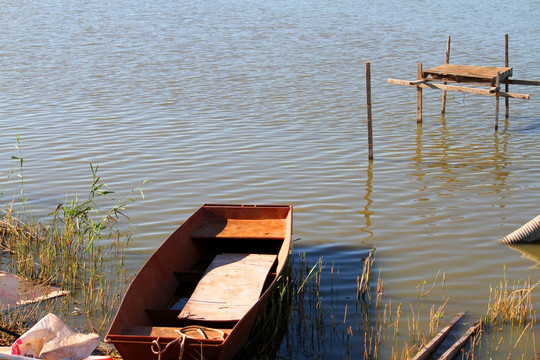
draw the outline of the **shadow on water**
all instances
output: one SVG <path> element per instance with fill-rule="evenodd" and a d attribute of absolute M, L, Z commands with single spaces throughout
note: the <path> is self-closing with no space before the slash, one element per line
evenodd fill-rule
<path fill-rule="evenodd" d="M 514 128 L 512 131 L 519 133 L 525 134 L 532 133 L 532 134 L 540 132 L 540 118 L 534 117 L 515 117 L 511 120 L 524 124 L 522 126 Z"/>
<path fill-rule="evenodd" d="M 318 254 L 293 251 L 288 264 L 267 302 L 265 309 L 254 328 L 247 343 L 238 355 L 236 359 L 337 358 L 352 358 L 350 353 L 354 347 L 356 352 L 363 351 L 372 354 L 372 350 L 365 350 L 372 346 L 364 343 L 368 331 L 373 331 L 370 314 L 373 309 L 371 302 L 372 298 L 371 294 L 374 289 L 370 275 L 374 259 L 374 249 L 329 245 Z M 334 265 L 336 255 L 344 252 L 350 253 L 349 261 L 354 262 L 362 275 L 362 279 L 358 278 L 354 288 L 349 288 L 340 284 L 339 271 Z M 357 336 L 352 339 L 353 333 Z"/>

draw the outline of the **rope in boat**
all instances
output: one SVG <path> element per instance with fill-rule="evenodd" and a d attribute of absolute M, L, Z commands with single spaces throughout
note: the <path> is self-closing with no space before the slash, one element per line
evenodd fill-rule
<path fill-rule="evenodd" d="M 208 333 L 213 332 L 217 333 L 219 335 L 211 337 L 214 340 L 224 340 L 225 334 L 223 331 L 216 329 L 199 326 L 189 326 L 176 330 L 180 335 L 175 339 L 165 345 L 165 347 L 161 350 L 160 338 L 153 340 L 151 344 L 151 350 L 154 354 L 158 355 L 158 360 L 161 360 L 161 355 L 166 352 L 169 347 L 175 344 L 180 342 L 179 360 L 182 360 L 183 356 L 186 338 L 198 340 L 206 340 L 210 339 Z M 194 336 L 187 334 L 192 332 L 199 334 Z"/>
<path fill-rule="evenodd" d="M 177 343 L 181 340 L 179 356 L 179 360 L 181 360 L 183 356 L 185 341 L 186 336 L 182 334 L 179 337 L 170 342 L 166 344 L 165 348 L 162 350 L 159 342 L 160 338 L 159 337 L 151 342 L 151 350 L 154 354 L 158 355 L 158 360 L 161 360 L 161 355 L 166 352 L 169 347 L 174 344 Z"/>

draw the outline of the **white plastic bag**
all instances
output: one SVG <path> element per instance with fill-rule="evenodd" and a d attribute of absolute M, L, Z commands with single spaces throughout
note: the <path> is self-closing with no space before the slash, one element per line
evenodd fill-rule
<path fill-rule="evenodd" d="M 99 334 L 80 334 L 75 332 L 65 324 L 54 314 L 48 314 L 14 342 L 11 347 L 11 354 L 35 357 L 48 360 L 77 359 L 86 359 L 99 344 Z"/>

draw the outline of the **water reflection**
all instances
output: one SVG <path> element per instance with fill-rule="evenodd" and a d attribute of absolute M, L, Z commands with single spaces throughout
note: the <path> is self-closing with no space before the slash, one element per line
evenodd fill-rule
<path fill-rule="evenodd" d="M 503 131 L 502 133 L 494 132 L 494 138 L 493 145 L 494 151 L 493 155 L 494 159 L 493 164 L 496 183 L 502 187 L 506 184 L 506 181 L 511 172 L 505 168 L 509 167 L 511 165 L 511 161 L 508 155 L 508 147 L 509 137 L 507 132 Z M 508 119 L 506 119 L 505 124 L 505 130 L 508 125 Z"/>
<path fill-rule="evenodd" d="M 453 122 L 449 128 L 445 116 L 439 118 L 441 124 L 437 128 L 423 129 L 427 126 L 433 127 L 433 125 L 417 124 L 415 154 L 413 158 L 415 171 L 412 175 L 422 183 L 420 192 L 434 186 L 434 181 L 442 180 L 443 187 L 439 183 L 437 196 L 449 196 L 465 187 L 482 187 L 489 186 L 489 193 L 498 193 L 504 189 L 510 172 L 507 168 L 512 164 L 509 154 L 509 136 L 507 132 L 494 132 L 492 139 L 480 136 L 486 132 L 473 129 L 461 128 L 461 124 Z M 478 135 L 469 132 L 477 131 Z M 458 119 L 463 122 L 467 119 Z M 481 186 L 476 181 L 482 182 Z M 479 194 L 485 194 L 482 190 Z"/>
<path fill-rule="evenodd" d="M 372 225 L 370 216 L 374 213 L 368 209 L 373 202 L 371 198 L 373 190 L 373 160 L 368 160 L 368 167 L 366 171 L 366 175 L 365 196 L 362 198 L 365 200 L 365 204 L 364 209 L 359 211 L 359 214 L 364 215 L 365 223 L 363 227 L 361 227 L 361 231 L 370 235 L 366 238 L 369 239 L 373 237 L 373 231 L 370 230 L 370 226 Z"/>
<path fill-rule="evenodd" d="M 533 261 L 535 264 L 529 268 L 540 268 L 540 244 L 513 244 L 511 245 L 507 245 L 508 247 L 521 253 L 523 258 Z"/>

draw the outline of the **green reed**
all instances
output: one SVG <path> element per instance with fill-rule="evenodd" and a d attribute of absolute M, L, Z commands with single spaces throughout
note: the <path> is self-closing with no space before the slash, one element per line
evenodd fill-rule
<path fill-rule="evenodd" d="M 122 232 L 116 228 L 122 220 L 130 222 L 124 211 L 128 203 L 135 200 L 134 194 L 144 195 L 141 190 L 143 183 L 122 200 L 115 200 L 112 196 L 114 192 L 109 190 L 98 175 L 98 167 L 90 164 L 92 179 L 88 195 L 82 200 L 76 195 L 60 204 L 48 215 L 49 219 L 39 220 L 33 219 L 28 208 L 23 188 L 20 192 L 21 198 L 10 201 L 4 209 L 0 221 L 0 247 L 2 251 L 2 267 L 6 270 L 42 284 L 59 286 L 70 294 L 54 301 L 48 301 L 36 306 L 26 306 L 21 309 L 14 309 L 0 318 L 0 324 L 17 328 L 21 331 L 50 311 L 63 313 L 80 327 L 99 332 L 107 326 L 114 314 L 112 312 L 120 300 L 117 294 L 121 293 L 129 278 L 122 267 L 124 250 L 130 241 L 130 231 Z M 15 158 L 21 167 L 18 172 L 22 185 L 22 155 Z M 101 209 L 100 204 L 113 202 L 107 208 Z M 20 204 L 20 208 L 16 210 L 16 203 Z M 17 148 L 20 152 L 20 139 Z"/>
<path fill-rule="evenodd" d="M 287 315 L 291 320 L 280 351 L 292 356 L 308 358 L 322 358 L 330 347 L 342 346 L 344 359 L 410 359 L 442 329 L 456 314 L 448 313 L 447 309 L 452 300 L 446 294 L 446 274 L 437 273 L 428 289 L 424 280 L 417 288 L 417 301 L 397 304 L 384 296 L 384 284 L 380 270 L 378 278 L 373 277 L 372 270 L 375 263 L 375 252 L 371 251 L 363 261 L 362 273 L 356 279 L 356 296 L 348 296 L 343 293 L 336 275 L 338 271 L 333 263 L 329 270 L 325 268 L 322 257 L 313 265 L 308 265 L 304 254 L 300 254 L 300 264 L 294 266 L 291 288 L 295 290 L 291 312 Z M 496 358 L 516 358 L 538 359 L 534 329 L 536 314 L 533 308 L 532 294 L 536 286 L 528 281 L 510 288 L 505 280 L 499 289 L 492 290 L 492 295 L 488 305 L 488 315 L 478 320 L 473 313 L 463 319 L 463 325 L 481 320 L 481 329 L 464 349 L 460 359 Z M 320 284 L 330 284 L 329 290 L 323 291 Z M 441 298 L 433 299 L 441 294 Z M 339 291 L 342 296 L 336 296 Z M 426 306 L 426 301 L 432 305 Z"/>

